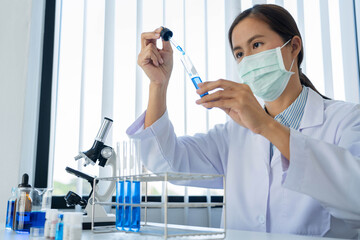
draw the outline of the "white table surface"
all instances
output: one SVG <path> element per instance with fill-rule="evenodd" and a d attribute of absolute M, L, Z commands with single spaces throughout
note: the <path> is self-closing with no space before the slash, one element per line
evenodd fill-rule
<path fill-rule="evenodd" d="M 334 240 L 333 238 L 329 238 L 313 237 L 294 235 L 284 234 L 275 234 L 255 232 L 245 231 L 232 230 L 228 230 L 226 234 L 227 234 L 226 239 L 231 240 L 237 240 L 241 239 L 248 240 L 330 240 L 330 239 Z M 128 239 L 155 240 L 164 239 L 161 237 L 147 236 L 141 235 L 134 233 L 114 232 L 110 233 L 93 233 L 89 230 L 84 230 L 82 236 L 82 240 L 111 240 Z M 23 240 L 30 239 L 29 235 L 17 234 L 15 232 L 7 230 L 0 230 L 0 240 Z M 197 239 L 196 237 L 188 238 L 169 238 L 172 239 L 179 239 L 183 240 L 188 239 Z M 30 238 L 35 240 L 45 239 L 44 238 Z"/>

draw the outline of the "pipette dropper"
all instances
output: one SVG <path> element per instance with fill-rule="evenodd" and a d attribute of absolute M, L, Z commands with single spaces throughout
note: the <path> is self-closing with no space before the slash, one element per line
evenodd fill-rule
<path fill-rule="evenodd" d="M 183 64 L 185 69 L 192 81 L 196 89 L 199 89 L 198 84 L 202 82 L 197 71 L 195 67 L 192 63 L 190 59 L 185 53 L 185 52 L 172 38 L 173 34 L 171 30 L 168 29 L 163 27 L 162 31 L 161 31 L 160 35 L 164 41 L 170 41 L 175 47 L 175 48 L 179 50 L 181 54 L 181 58 L 180 59 Z M 207 92 L 199 96 L 202 97 L 209 94 Z"/>

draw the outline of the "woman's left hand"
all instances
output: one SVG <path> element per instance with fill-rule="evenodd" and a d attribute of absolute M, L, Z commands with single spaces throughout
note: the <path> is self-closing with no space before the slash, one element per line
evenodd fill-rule
<path fill-rule="evenodd" d="M 196 92 L 200 95 L 210 91 L 219 89 L 215 92 L 204 96 L 195 103 L 200 104 L 207 108 L 217 107 L 223 110 L 236 122 L 242 126 L 249 129 L 256 134 L 260 134 L 272 142 L 287 159 L 290 160 L 290 150 L 289 146 L 290 142 L 290 130 L 275 120 L 269 115 L 265 111 L 254 96 L 249 86 L 245 84 L 242 84 L 231 81 L 221 79 L 216 81 L 211 82 L 209 81 L 197 85 L 200 87 Z"/>
<path fill-rule="evenodd" d="M 196 91 L 200 95 L 206 92 L 218 89 L 216 92 L 206 95 L 195 102 L 207 108 L 218 107 L 227 113 L 235 122 L 257 134 L 261 134 L 270 121 L 275 121 L 265 111 L 254 96 L 249 86 L 245 84 L 242 84 L 231 81 L 221 79 L 216 81 L 209 81 L 199 84 L 200 88 Z"/>

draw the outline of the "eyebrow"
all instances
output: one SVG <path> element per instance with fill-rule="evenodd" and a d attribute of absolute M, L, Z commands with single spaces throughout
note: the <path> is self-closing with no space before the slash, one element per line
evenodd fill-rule
<path fill-rule="evenodd" d="M 264 35 L 258 34 L 253 36 L 247 40 L 247 44 L 250 44 L 253 40 L 257 38 L 264 37 Z M 233 53 L 235 50 L 242 49 L 242 47 L 238 46 L 237 46 L 232 49 Z"/>

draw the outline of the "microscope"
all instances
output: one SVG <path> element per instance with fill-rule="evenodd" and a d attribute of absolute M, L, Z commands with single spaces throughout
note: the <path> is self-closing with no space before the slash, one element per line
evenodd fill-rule
<path fill-rule="evenodd" d="M 93 189 L 94 177 L 68 167 L 66 167 L 66 171 L 69 173 L 86 180 L 90 183 L 92 189 L 89 195 L 89 200 L 87 201 L 75 193 L 70 191 L 65 197 L 65 200 L 68 206 L 72 206 L 79 205 L 86 208 L 83 220 L 83 227 L 86 229 L 90 228 L 91 220 L 94 213 L 95 213 L 95 225 L 110 225 L 115 223 L 115 215 L 107 213 L 102 205 L 95 205 L 94 212 L 92 210 L 92 201 L 93 203 L 92 194 L 95 191 L 94 197 L 97 202 L 105 202 L 111 198 L 114 192 L 116 185 L 115 181 L 111 181 L 104 193 L 100 194 L 97 190 L 99 188 L 97 180 L 95 184 L 96 191 Z M 105 117 L 103 120 L 100 128 L 93 144 L 89 150 L 82 152 L 75 156 L 75 160 L 84 159 L 85 161 L 84 167 L 88 166 L 89 164 L 94 165 L 98 162 L 98 165 L 102 167 L 109 166 L 112 168 L 112 177 L 116 176 L 116 154 L 112 147 L 105 145 L 105 141 L 108 133 L 112 125 L 112 119 Z"/>

